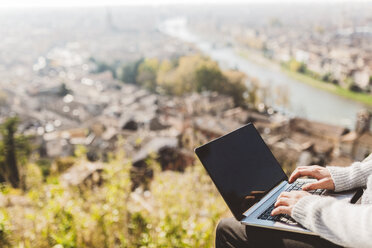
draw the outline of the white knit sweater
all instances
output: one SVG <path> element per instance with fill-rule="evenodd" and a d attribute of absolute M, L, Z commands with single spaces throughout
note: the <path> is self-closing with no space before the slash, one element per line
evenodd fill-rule
<path fill-rule="evenodd" d="M 358 187 L 367 187 L 363 194 L 361 204 L 352 204 L 329 197 L 311 195 L 303 198 L 294 206 L 292 213 L 293 218 L 307 228 L 318 234 L 322 237 L 335 243 L 342 246 L 362 248 L 365 247 L 372 247 L 372 154 L 361 162 L 354 163 L 349 167 L 327 167 L 334 181 L 335 187 L 335 191 L 342 191 L 352 189 Z"/>

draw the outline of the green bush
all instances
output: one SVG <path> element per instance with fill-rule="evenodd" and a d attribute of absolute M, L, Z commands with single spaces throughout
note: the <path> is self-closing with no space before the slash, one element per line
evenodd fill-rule
<path fill-rule="evenodd" d="M 212 91 L 233 97 L 236 106 L 246 106 L 245 95 L 248 90 L 246 86 L 246 74 L 236 71 L 223 71 L 216 62 L 207 57 L 199 55 L 193 55 L 191 56 L 184 56 L 173 62 L 166 60 L 160 61 L 155 58 L 148 58 L 139 60 L 133 64 L 129 64 L 123 68 L 121 79 L 124 82 L 136 84 L 152 92 L 171 95 L 181 96 L 193 92 Z"/>
<path fill-rule="evenodd" d="M 54 167 L 53 172 L 57 173 L 61 173 L 65 171 L 71 167 L 75 164 L 75 159 L 72 157 L 63 157 L 61 158 L 57 158 L 55 161 L 55 169 Z"/>
<path fill-rule="evenodd" d="M 0 247 L 10 247 L 9 237 L 11 233 L 10 234 L 9 217 L 7 212 L 5 209 L 1 209 L 0 212 Z"/>
<path fill-rule="evenodd" d="M 35 163 L 37 164 L 41 171 L 44 178 L 45 178 L 50 175 L 51 165 L 52 167 L 52 161 L 50 159 L 42 158 L 40 159 L 38 159 Z"/>
<path fill-rule="evenodd" d="M 24 196 L 30 203 L 22 207 L 10 207 L 0 214 L 0 231 L 5 230 L 0 236 L 0 244 L 8 243 L 14 247 L 53 247 L 57 248 L 66 247 L 90 247 L 94 248 L 111 247 L 209 247 L 213 246 L 214 230 L 218 220 L 227 210 L 211 181 L 200 164 L 190 167 L 183 173 L 169 171 L 163 172 L 155 169 L 155 176 L 150 186 L 150 190 L 144 192 L 140 190 L 131 193 L 130 168 L 132 164 L 121 162 L 125 160 L 122 154 L 117 154 L 113 160 L 106 164 L 103 176 L 105 182 L 102 186 L 84 190 L 60 184 L 56 176 L 50 176 L 39 188 L 31 188 Z"/>

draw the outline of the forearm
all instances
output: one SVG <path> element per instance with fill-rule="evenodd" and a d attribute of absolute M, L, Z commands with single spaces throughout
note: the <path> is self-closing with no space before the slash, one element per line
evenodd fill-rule
<path fill-rule="evenodd" d="M 335 185 L 335 190 L 337 192 L 351 189 L 359 187 L 363 187 L 366 185 L 368 176 L 372 174 L 372 159 L 368 159 L 361 162 L 357 162 L 353 163 L 350 167 L 339 167 L 329 166 L 327 167 L 330 173 L 332 178 Z"/>
<path fill-rule="evenodd" d="M 372 243 L 372 205 L 353 205 L 343 201 L 341 201 L 331 197 L 311 196 L 307 196 L 298 201 L 294 207 L 292 213 L 293 218 L 307 228 L 318 234 L 322 237 L 342 246 L 353 247 L 370 247 Z"/>

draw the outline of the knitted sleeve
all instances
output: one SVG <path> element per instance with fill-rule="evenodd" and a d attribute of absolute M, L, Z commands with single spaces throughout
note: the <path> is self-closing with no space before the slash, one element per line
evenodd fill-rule
<path fill-rule="evenodd" d="M 313 195 L 302 198 L 295 206 L 292 212 L 292 217 L 298 222 L 310 230 L 311 230 L 328 240 L 339 245 L 349 247 L 359 247 L 357 248 L 371 247 L 372 241 L 372 205 L 355 205 L 329 197 L 313 196 Z"/>
<path fill-rule="evenodd" d="M 351 166 L 347 167 L 341 167 L 329 166 L 327 167 L 330 173 L 335 185 L 335 191 L 337 192 L 365 186 L 366 185 L 368 176 L 372 174 L 372 156 L 370 156 L 361 162 L 354 162 Z"/>

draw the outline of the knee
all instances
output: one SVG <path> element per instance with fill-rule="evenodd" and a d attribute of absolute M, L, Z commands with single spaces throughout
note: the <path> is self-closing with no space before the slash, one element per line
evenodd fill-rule
<path fill-rule="evenodd" d="M 228 229 L 228 223 L 227 219 L 223 219 L 221 220 L 220 220 L 216 228 L 215 243 L 215 247 L 218 248 L 225 247 L 227 236 L 226 238 L 226 234 L 229 232 L 225 231 Z"/>
<path fill-rule="evenodd" d="M 221 220 L 218 224 L 216 228 L 216 237 L 215 241 L 216 245 L 216 248 L 237 247 L 241 248 L 243 247 L 247 247 L 247 242 L 245 231 L 245 226 L 243 226 L 240 222 L 233 218 L 226 218 Z"/>
<path fill-rule="evenodd" d="M 222 238 L 224 238 L 228 232 L 228 230 L 230 230 L 232 225 L 232 221 L 234 221 L 234 219 L 230 218 L 225 218 L 221 220 L 220 220 L 216 228 L 216 237 L 217 239 Z"/>

